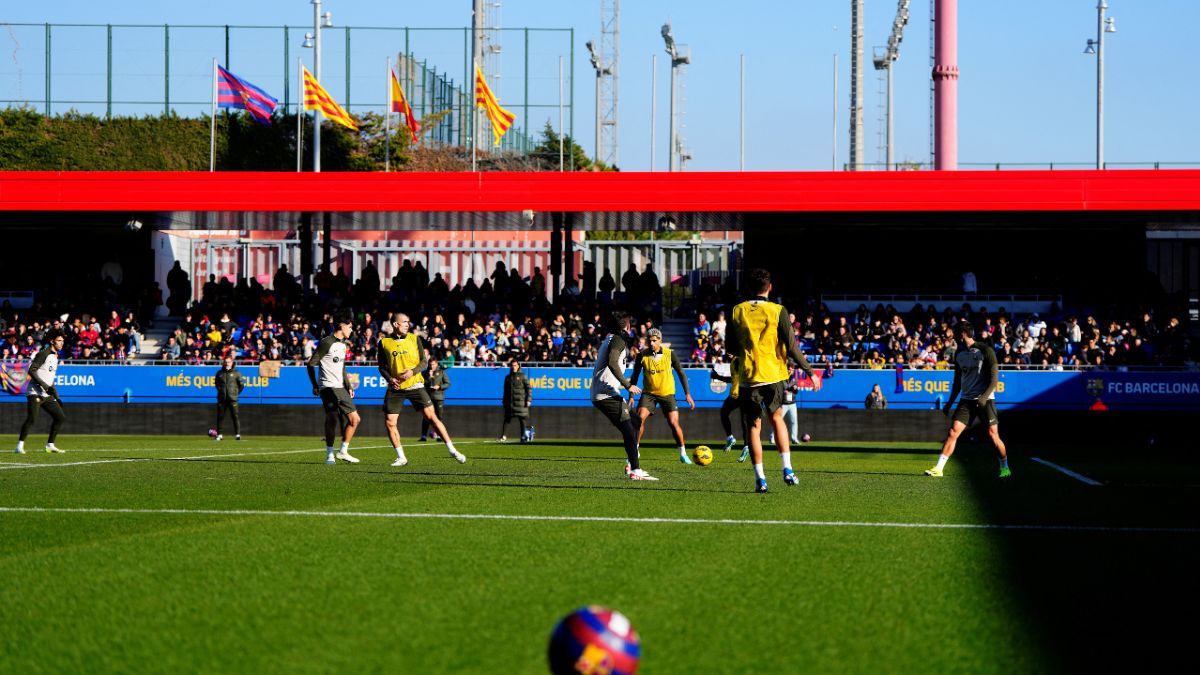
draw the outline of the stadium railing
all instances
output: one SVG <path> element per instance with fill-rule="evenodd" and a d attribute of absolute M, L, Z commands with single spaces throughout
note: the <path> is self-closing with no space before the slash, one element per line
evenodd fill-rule
<path fill-rule="evenodd" d="M 1173 365 L 1071 365 L 1056 366 L 1003 364 L 999 366 L 1001 371 L 1024 372 L 1036 371 L 1053 372 L 1095 371 L 1100 372 L 1183 372 L 1200 371 L 1200 363 L 1187 362 Z M 80 360 L 64 359 L 60 362 L 65 365 L 108 366 L 207 366 L 218 368 L 221 364 L 220 360 L 195 362 L 180 360 Z M 595 362 L 587 362 L 581 367 L 573 363 L 529 361 L 521 361 L 522 368 L 565 368 L 592 367 Z M 850 363 L 833 365 L 832 370 L 864 370 L 895 371 L 898 364 L 889 364 L 879 367 L 861 363 Z M 507 368 L 507 362 L 499 362 L 469 365 L 457 362 L 449 367 L 458 368 Z M 947 365 L 920 367 L 904 365 L 903 371 L 929 371 L 950 370 Z M 682 366 L 687 369 L 709 369 L 714 364 L 708 363 L 683 361 Z M 263 362 L 257 361 L 234 360 L 237 367 L 257 367 Z M 347 365 L 359 367 L 376 365 L 372 360 L 362 361 L 351 361 Z M 818 371 L 827 370 L 827 364 L 817 361 L 810 361 L 812 367 Z M 2 359 L 2 363 L 26 363 L 29 359 Z M 304 367 L 303 364 L 283 362 L 280 367 Z"/>

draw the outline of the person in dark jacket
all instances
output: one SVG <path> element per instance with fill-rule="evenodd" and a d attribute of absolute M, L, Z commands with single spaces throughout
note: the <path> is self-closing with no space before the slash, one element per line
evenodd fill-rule
<path fill-rule="evenodd" d="M 530 413 L 532 390 L 528 377 L 521 369 L 520 363 L 514 359 L 510 363 L 510 373 L 505 377 L 503 397 L 504 419 L 499 440 L 504 441 L 508 440 L 505 434 L 508 425 L 513 418 L 517 419 L 520 426 L 522 443 L 525 441 L 527 421 Z"/>
<path fill-rule="evenodd" d="M 433 404 L 435 414 L 438 419 L 443 419 L 443 409 L 445 397 L 445 391 L 451 386 L 451 382 L 445 370 L 438 361 L 430 358 L 428 369 L 425 374 L 425 385 Z M 432 430 L 430 421 L 423 417 L 420 441 L 424 442 L 430 437 L 437 439 L 436 430 Z"/>
<path fill-rule="evenodd" d="M 231 415 L 236 440 L 241 441 L 238 407 L 239 396 L 245 387 L 244 378 L 234 365 L 234 359 L 228 356 L 223 359 L 223 365 L 214 378 L 217 397 L 217 416 L 214 440 L 218 441 L 222 440 L 221 429 L 226 411 Z"/>
<path fill-rule="evenodd" d="M 887 408 L 888 403 L 882 392 L 879 384 L 875 384 L 865 400 L 865 408 L 869 410 L 883 410 Z"/>

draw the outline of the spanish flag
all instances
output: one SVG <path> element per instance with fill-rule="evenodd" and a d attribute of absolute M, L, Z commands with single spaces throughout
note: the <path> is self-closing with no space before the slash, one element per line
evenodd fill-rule
<path fill-rule="evenodd" d="M 389 70 L 390 80 L 390 112 L 403 113 L 405 116 L 406 124 L 410 132 L 411 140 L 415 143 L 419 143 L 419 136 L 421 128 L 420 122 L 416 119 L 394 72 Z"/>
<path fill-rule="evenodd" d="M 495 146 L 499 145 L 502 137 L 509 129 L 515 120 L 515 116 L 500 106 L 495 96 L 489 87 L 480 69 L 476 66 L 475 93 L 477 107 L 482 108 L 486 113 L 491 123 Z"/>
<path fill-rule="evenodd" d="M 317 81 L 307 69 L 303 67 L 303 71 L 304 110 L 320 110 L 330 119 L 352 130 L 357 130 L 358 126 L 350 116 L 328 93 Z"/>

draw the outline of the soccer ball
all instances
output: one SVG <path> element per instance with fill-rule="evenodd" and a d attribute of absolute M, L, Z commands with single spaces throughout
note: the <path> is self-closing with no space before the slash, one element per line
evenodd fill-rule
<path fill-rule="evenodd" d="M 209 429 L 208 432 L 208 436 L 211 438 L 215 438 L 219 434 L 218 433 L 216 429 Z"/>
<path fill-rule="evenodd" d="M 709 465 L 713 460 L 713 454 L 711 449 L 708 446 L 702 445 L 695 448 L 693 452 L 693 458 L 696 464 L 703 466 Z"/>
<path fill-rule="evenodd" d="M 533 425 L 528 425 L 522 433 L 522 442 L 529 443 L 533 442 L 535 435 L 535 431 Z"/>
<path fill-rule="evenodd" d="M 801 440 L 802 442 L 807 443 L 811 441 L 812 440 L 811 436 L 807 433 L 806 433 L 802 435 Z"/>
<path fill-rule="evenodd" d="M 598 606 L 587 606 L 570 613 L 557 624 L 551 636 L 548 649 L 550 672 L 556 675 L 586 673 L 606 673 L 612 675 L 631 675 L 637 671 L 640 658 L 640 638 L 626 617 L 619 612 Z"/>

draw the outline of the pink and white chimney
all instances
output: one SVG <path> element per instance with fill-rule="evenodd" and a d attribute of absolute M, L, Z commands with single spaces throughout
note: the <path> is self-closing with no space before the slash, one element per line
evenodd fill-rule
<path fill-rule="evenodd" d="M 957 88 L 959 73 L 957 62 L 957 0 L 936 0 L 935 17 L 935 56 L 932 76 L 934 83 L 935 115 L 934 169 L 939 170 L 957 170 Z"/>

